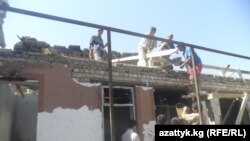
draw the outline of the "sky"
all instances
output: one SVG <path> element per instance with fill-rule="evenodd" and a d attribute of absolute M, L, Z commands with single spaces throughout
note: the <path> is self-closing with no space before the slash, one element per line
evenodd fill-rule
<path fill-rule="evenodd" d="M 87 22 L 113 27 L 140 33 L 147 33 L 152 25 L 157 28 L 156 36 L 164 38 L 170 33 L 174 33 L 174 40 L 202 46 L 210 48 L 243 55 L 250 56 L 250 0 L 9 0 L 9 5 L 13 7 L 53 15 L 77 20 Z M 87 48 L 91 36 L 96 34 L 96 29 L 44 19 L 8 12 L 3 26 L 6 40 L 7 48 L 13 49 L 14 44 L 19 41 L 16 35 L 23 36 L 29 36 L 48 43 L 52 46 L 57 45 L 61 45 L 65 46 L 72 45 L 80 45 L 82 49 Z M 196 51 L 202 59 L 203 64 L 225 67 L 230 64 L 232 68 L 250 70 L 250 60 L 240 59 L 203 51 L 196 49 Z M 137 48 L 140 38 L 112 32 L 112 49 L 121 52 L 137 52 Z M 103 35 L 104 42 L 106 40 L 106 31 Z"/>

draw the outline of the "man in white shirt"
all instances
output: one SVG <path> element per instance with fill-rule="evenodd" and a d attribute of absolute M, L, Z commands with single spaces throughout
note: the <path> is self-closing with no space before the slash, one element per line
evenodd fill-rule
<path fill-rule="evenodd" d="M 154 49 L 152 48 L 156 48 L 157 46 L 157 41 L 153 39 L 146 38 L 142 38 L 139 44 L 138 49 L 138 55 L 139 57 L 138 66 L 148 66 L 148 61 L 147 63 L 148 59 L 146 57 L 147 53 L 149 53 Z M 151 27 L 150 30 L 151 31 L 147 34 L 145 34 L 149 37 L 154 37 L 155 33 L 156 33 L 156 29 L 155 27 Z"/>
<path fill-rule="evenodd" d="M 124 134 L 122 136 L 122 141 L 140 141 L 139 138 L 138 134 L 134 131 L 136 131 L 136 124 L 137 124 L 135 120 L 130 120 L 129 123 L 128 128 Z"/>
<path fill-rule="evenodd" d="M 6 16 L 6 11 L 1 9 L 0 12 L 0 46 L 1 48 L 5 48 L 6 44 L 5 43 L 5 39 L 3 31 L 3 27 L 4 19 Z M 8 4 L 8 0 L 0 0 L 0 5 L 4 7 L 10 6 Z"/>

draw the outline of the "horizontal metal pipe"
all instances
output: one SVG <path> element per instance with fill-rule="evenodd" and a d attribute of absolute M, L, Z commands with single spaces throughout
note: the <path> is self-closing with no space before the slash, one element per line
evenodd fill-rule
<path fill-rule="evenodd" d="M 77 25 L 85 26 L 95 28 L 100 28 L 114 32 L 130 35 L 140 37 L 151 38 L 147 36 L 143 34 L 129 31 L 116 28 L 114 28 L 106 26 L 90 23 L 76 20 L 60 17 L 46 14 L 30 11 L 16 8 L 12 7 L 6 7 L 0 6 L 0 9 L 4 9 L 4 10 L 16 13 L 33 16 L 47 19 L 69 23 Z M 177 44 L 182 44 L 189 47 L 207 51 L 226 55 L 250 60 L 250 57 L 228 52 L 217 50 L 204 47 L 195 45 L 173 40 L 172 43 Z M 161 41 L 168 41 L 168 40 L 163 38 L 157 37 L 150 37 L 153 39 L 155 39 Z"/>

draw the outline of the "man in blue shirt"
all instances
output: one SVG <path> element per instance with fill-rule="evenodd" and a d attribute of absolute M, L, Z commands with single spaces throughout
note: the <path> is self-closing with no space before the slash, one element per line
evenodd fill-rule
<path fill-rule="evenodd" d="M 105 52 L 105 48 L 108 44 L 106 43 L 104 46 L 103 40 L 101 36 L 103 33 L 103 29 L 98 29 L 98 33 L 97 35 L 93 35 L 90 40 L 89 52 L 89 56 L 91 60 L 92 59 L 96 60 L 101 61 L 103 56 Z"/>
<path fill-rule="evenodd" d="M 192 49 L 189 47 L 184 46 L 186 45 L 181 44 L 177 45 L 177 46 L 180 51 L 183 51 L 183 56 L 185 59 L 185 60 L 180 66 L 180 68 L 184 68 L 182 67 L 187 66 L 188 70 L 187 72 L 190 76 L 191 85 L 192 83 L 193 85 L 194 73 L 194 68 L 195 68 L 198 75 L 200 75 L 202 70 L 202 62 L 200 58 L 197 54 L 198 53 L 194 52 L 194 60 L 196 65 L 197 66 L 193 67 L 192 62 L 192 58 L 191 58 L 193 54 L 192 53 Z"/>

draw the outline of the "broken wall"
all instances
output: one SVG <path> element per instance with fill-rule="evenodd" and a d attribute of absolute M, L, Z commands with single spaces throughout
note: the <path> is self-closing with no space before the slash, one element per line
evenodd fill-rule
<path fill-rule="evenodd" d="M 38 102 L 39 104 L 37 120 L 37 141 L 50 141 L 59 140 L 64 141 L 73 140 L 77 141 L 84 140 L 97 141 L 103 139 L 102 119 L 101 108 L 102 110 L 101 95 L 101 84 L 80 83 L 76 80 L 71 78 L 71 74 L 69 69 L 60 64 L 38 63 L 29 63 L 31 64 L 26 64 L 25 68 L 20 72 L 20 76 L 31 79 L 39 80 L 39 98 Z"/>
<path fill-rule="evenodd" d="M 23 70 L 19 72 L 19 76 L 25 78 L 39 80 L 39 97 L 38 102 L 37 141 L 48 140 L 53 140 L 59 136 L 61 140 L 68 140 L 68 135 L 76 137 L 75 140 L 79 140 L 88 136 L 95 137 L 99 140 L 103 140 L 102 117 L 102 109 L 101 84 L 92 85 L 96 82 L 104 84 L 108 84 L 108 66 L 107 62 L 100 62 L 91 60 L 71 58 L 63 56 L 46 56 L 26 53 L 18 54 L 10 53 L 0 60 L 21 60 L 25 63 Z M 176 89 L 185 89 L 185 86 L 189 84 L 188 75 L 184 72 L 178 72 L 172 71 L 164 72 L 160 69 L 154 68 L 146 68 L 121 64 L 117 64 L 113 66 L 113 79 L 114 85 L 121 86 L 143 86 L 168 88 L 169 87 Z M 154 110 L 153 90 L 145 89 L 136 87 L 135 94 L 137 118 L 139 125 L 138 129 L 141 137 L 143 136 L 144 127 L 151 127 L 155 117 Z M 200 77 L 201 83 L 201 90 L 208 90 L 225 91 L 233 93 L 245 91 L 250 92 L 250 80 L 243 81 L 238 79 L 218 77 L 216 77 L 209 75 L 203 75 Z"/>
<path fill-rule="evenodd" d="M 101 62 L 93 60 L 84 59 L 78 58 L 74 58 L 63 56 L 58 55 L 46 56 L 32 53 L 24 52 L 21 54 L 16 54 L 13 52 L 4 53 L 0 52 L 2 59 L 0 60 L 22 60 L 25 62 L 33 62 L 31 63 L 43 62 L 57 64 L 62 64 L 71 70 L 71 76 L 81 82 L 108 82 L 108 62 Z M 160 86 L 163 87 L 173 87 L 177 89 L 182 88 L 189 84 L 188 75 L 183 71 L 171 71 L 164 72 L 159 68 L 150 68 L 140 67 L 117 63 L 113 65 L 113 79 L 114 83 L 119 84 L 140 85 L 156 87 Z M 201 84 L 200 90 L 223 92 L 236 93 L 242 93 L 242 91 L 250 92 L 250 82 L 249 78 L 244 81 L 237 79 L 203 74 L 200 78 Z"/>

